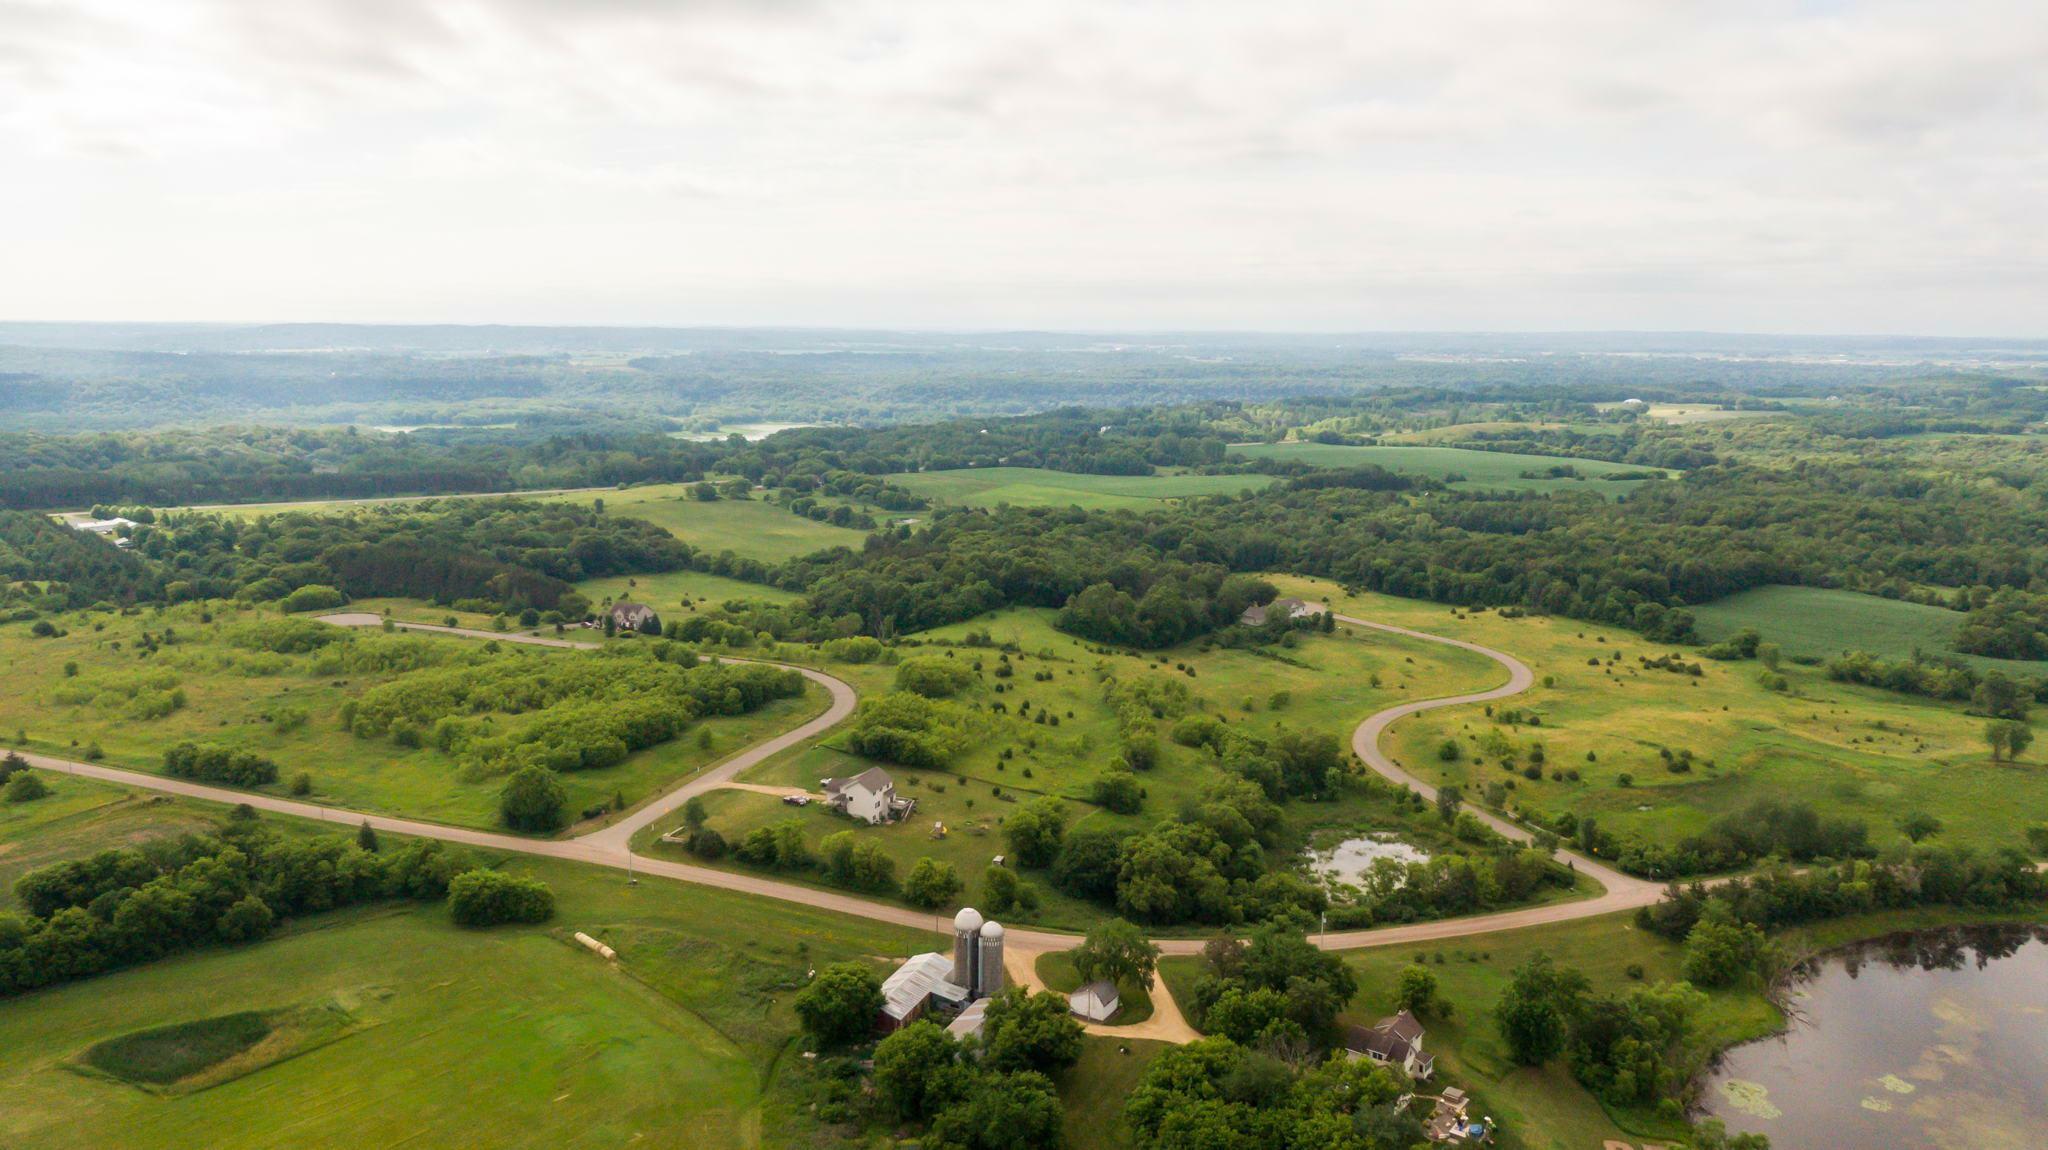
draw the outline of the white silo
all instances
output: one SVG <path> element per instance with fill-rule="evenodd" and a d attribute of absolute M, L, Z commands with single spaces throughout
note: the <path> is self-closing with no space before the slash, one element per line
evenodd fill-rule
<path fill-rule="evenodd" d="M 954 922 L 953 970 L 951 980 L 969 991 L 970 1000 L 976 996 L 978 940 L 984 921 L 979 911 L 967 906 L 957 913 Z"/>
<path fill-rule="evenodd" d="M 989 921 L 980 928 L 978 963 L 979 985 L 974 988 L 975 997 L 992 996 L 1001 992 L 1005 986 L 1004 951 L 1004 929 L 999 922 Z"/>

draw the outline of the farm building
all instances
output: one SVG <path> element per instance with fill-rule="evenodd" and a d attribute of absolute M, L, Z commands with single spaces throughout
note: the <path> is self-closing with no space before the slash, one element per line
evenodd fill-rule
<path fill-rule="evenodd" d="M 951 1022 L 978 1034 L 980 1013 L 988 997 L 1004 988 L 1003 947 L 1004 930 L 998 922 L 985 922 L 974 908 L 963 908 L 954 919 L 954 950 L 952 956 L 930 951 L 911 957 L 882 983 L 884 1003 L 877 1017 L 877 1030 L 890 1033 L 932 1011 L 955 1016 Z"/>
<path fill-rule="evenodd" d="M 915 799 L 901 799 L 896 796 L 892 778 L 880 768 L 870 768 L 855 776 L 822 779 L 819 786 L 831 808 L 874 826 L 906 817 L 915 809 Z"/>
<path fill-rule="evenodd" d="M 1240 617 L 1240 623 L 1251 626 L 1262 626 L 1271 619 L 1295 619 L 1323 613 L 1327 608 L 1321 604 L 1311 603 L 1298 598 L 1280 598 L 1269 604 L 1248 606 Z"/>
<path fill-rule="evenodd" d="M 1352 1026 L 1345 1028 L 1344 1047 L 1351 1058 L 1361 1057 L 1401 1067 L 1411 1078 L 1419 1081 L 1428 1079 L 1433 1073 L 1433 1056 L 1424 1053 L 1422 1048 L 1425 1030 L 1412 1013 L 1405 1010 L 1394 1016 L 1382 1019 L 1371 1027 Z"/>
<path fill-rule="evenodd" d="M 618 630 L 651 633 L 659 632 L 661 623 L 658 615 L 651 606 L 624 601 L 613 603 L 608 614 Z"/>
<path fill-rule="evenodd" d="M 1119 993 L 1115 984 L 1107 980 L 1097 980 L 1081 987 L 1069 996 L 1070 1011 L 1085 1022 L 1107 1023 L 1120 1011 Z"/>

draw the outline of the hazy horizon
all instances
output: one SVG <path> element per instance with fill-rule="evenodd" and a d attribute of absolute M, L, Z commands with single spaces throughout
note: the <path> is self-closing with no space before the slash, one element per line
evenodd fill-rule
<path fill-rule="evenodd" d="M 1606 0 L 1540 9 L 1508 4 L 1086 5 L 999 10 L 936 4 L 291 0 L 255 6 L 219 0 L 14 0 L 0 8 L 0 144 L 14 165 L 0 200 L 11 233 L 0 315 L 29 320 L 832 327 L 948 331 L 1685 331 L 2048 335 L 2048 158 L 2037 145 L 2048 120 L 2048 8 L 2011 1 L 1652 5 Z"/>

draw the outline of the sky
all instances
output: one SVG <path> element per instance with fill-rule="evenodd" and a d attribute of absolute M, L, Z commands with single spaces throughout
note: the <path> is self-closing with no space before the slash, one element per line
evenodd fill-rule
<path fill-rule="evenodd" d="M 2039 0 L 1890 3 L 1655 0 L 1199 3 L 720 0 L 0 0 L 0 319 L 415 322 L 1327 331 L 1655 330 L 2048 336 L 2048 8 Z"/>

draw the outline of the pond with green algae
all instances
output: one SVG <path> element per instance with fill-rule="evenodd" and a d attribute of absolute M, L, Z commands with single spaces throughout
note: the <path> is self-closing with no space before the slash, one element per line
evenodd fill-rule
<path fill-rule="evenodd" d="M 1822 955 L 1802 968 L 1790 986 L 1790 1025 L 1784 1034 L 1734 1048 L 1723 1055 L 1702 1090 L 1702 1108 L 1734 1131 L 1765 1133 L 1775 1150 L 2033 1150 L 2048 1145 L 2048 927 L 1955 928 L 1890 936 Z"/>

